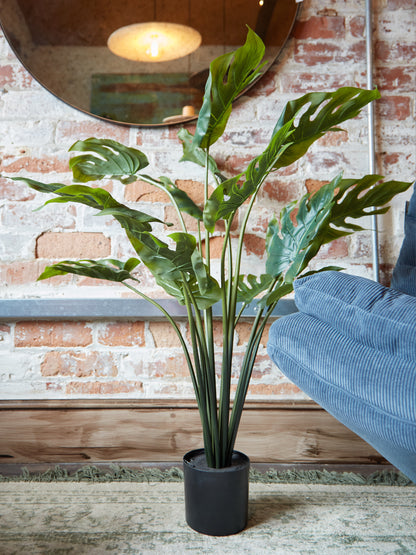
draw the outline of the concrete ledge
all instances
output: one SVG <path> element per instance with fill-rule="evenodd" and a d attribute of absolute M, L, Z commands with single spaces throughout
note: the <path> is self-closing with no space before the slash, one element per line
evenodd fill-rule
<path fill-rule="evenodd" d="M 89 299 L 81 299 L 77 298 L 71 299 L 48 299 L 8 299 L 0 300 L 0 321 L 27 320 L 37 320 L 72 319 L 77 320 L 118 319 L 166 320 L 164 314 L 150 303 L 143 299 L 103 299 L 99 298 Z M 186 308 L 172 299 L 162 299 L 157 301 L 173 318 L 186 318 Z M 293 300 L 283 299 L 278 304 L 273 314 L 274 318 L 298 311 Z M 256 303 L 252 302 L 244 312 L 244 318 L 253 318 L 256 314 Z M 221 306 L 219 302 L 213 307 L 214 317 L 221 318 Z"/>

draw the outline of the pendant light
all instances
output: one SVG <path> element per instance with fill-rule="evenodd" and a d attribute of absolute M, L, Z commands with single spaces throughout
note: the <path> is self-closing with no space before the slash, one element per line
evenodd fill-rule
<path fill-rule="evenodd" d="M 118 29 L 111 34 L 107 42 L 108 47 L 112 53 L 123 58 L 130 60 L 142 62 L 162 62 L 172 60 L 186 56 L 193 52 L 200 46 L 202 38 L 199 32 L 191 27 L 183 25 L 164 22 L 148 22 L 144 23 L 132 24 Z"/>

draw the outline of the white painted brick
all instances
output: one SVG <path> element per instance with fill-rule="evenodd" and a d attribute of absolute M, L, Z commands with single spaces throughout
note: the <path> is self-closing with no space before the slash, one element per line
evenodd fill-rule
<path fill-rule="evenodd" d="M 8 382 L 16 383 L 28 380 L 38 379 L 40 375 L 40 363 L 41 355 L 27 350 L 23 353 L 12 351 L 9 353 L 2 353 L 0 360 L 0 397 L 1 399 L 4 384 Z"/>
<path fill-rule="evenodd" d="M 34 211 L 40 204 L 24 203 L 7 203 L 1 210 L 2 216 L 0 220 L 1 225 L 10 232 L 32 232 L 38 235 L 41 230 L 46 231 L 65 229 L 70 229 L 75 227 L 75 215 L 70 213 L 70 209 L 66 206 L 62 205 L 49 206 L 37 211 Z"/>
<path fill-rule="evenodd" d="M 53 141 L 54 131 L 54 126 L 52 122 L 44 121 L 42 118 L 41 121 L 35 121 L 29 120 L 17 123 L 10 121 L 6 121 L 3 116 L 0 120 L 0 147 L 27 146 L 37 146 L 40 144 L 48 144 Z"/>
<path fill-rule="evenodd" d="M 2 232 L 0 235 L 0 256 L 2 263 L 9 262 L 16 260 L 22 260 L 32 258 L 34 257 L 35 247 L 35 238 L 32 234 L 16 233 L 8 233 Z"/>
<path fill-rule="evenodd" d="M 12 91 L 3 96 L 3 104 L 1 114 L 3 118 L 34 121 L 54 120 L 67 117 L 71 117 L 74 110 L 44 89 L 37 91 L 22 91 L 16 92 Z"/>

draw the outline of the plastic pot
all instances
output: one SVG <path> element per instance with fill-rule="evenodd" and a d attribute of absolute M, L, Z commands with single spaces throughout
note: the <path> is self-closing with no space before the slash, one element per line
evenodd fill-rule
<path fill-rule="evenodd" d="M 249 473 L 250 461 L 248 457 L 241 452 L 235 451 L 233 453 L 231 466 L 217 469 L 208 467 L 203 448 L 189 452 L 183 457 L 184 471 L 185 505 L 186 521 L 191 528 L 201 533 L 216 536 L 224 536 L 238 533 L 246 527 L 248 514 Z"/>

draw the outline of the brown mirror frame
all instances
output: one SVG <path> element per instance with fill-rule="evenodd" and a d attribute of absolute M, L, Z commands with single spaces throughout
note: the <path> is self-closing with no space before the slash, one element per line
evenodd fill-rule
<path fill-rule="evenodd" d="M 195 120 L 201 104 L 210 61 L 220 54 L 233 50 L 245 42 L 247 24 L 262 38 L 266 46 L 266 72 L 282 51 L 290 35 L 300 9 L 300 3 L 295 0 L 187 0 L 124 0 L 121 11 L 119 3 L 108 0 L 47 0 L 0 0 L 0 24 L 6 39 L 26 70 L 46 89 L 67 104 L 87 114 L 112 123 L 141 127 L 165 126 Z M 194 53 L 170 62 L 134 62 L 120 58 L 111 53 L 106 46 L 109 35 L 121 26 L 150 20 L 167 21 L 193 27 L 202 34 L 202 44 Z M 185 106 L 193 106 L 195 115 L 181 115 Z"/>

